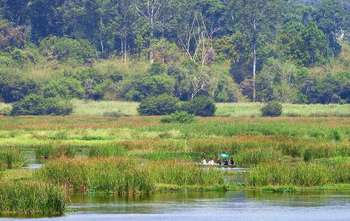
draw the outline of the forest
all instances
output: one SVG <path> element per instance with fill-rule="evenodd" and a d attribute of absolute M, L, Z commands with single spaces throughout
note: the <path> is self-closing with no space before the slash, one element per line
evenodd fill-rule
<path fill-rule="evenodd" d="M 350 2 L 345 0 L 209 0 L 11 0 L 0 0 L 0 101 L 13 104 L 15 114 L 64 114 L 70 112 L 70 99 L 141 101 L 146 99 L 188 102 L 198 97 L 208 97 L 214 102 L 264 102 L 277 101 L 282 103 L 309 104 L 350 103 Z"/>

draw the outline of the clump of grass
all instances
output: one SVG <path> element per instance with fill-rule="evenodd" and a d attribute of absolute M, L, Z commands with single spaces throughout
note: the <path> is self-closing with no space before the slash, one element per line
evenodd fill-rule
<path fill-rule="evenodd" d="M 11 147 L 5 147 L 7 148 L 0 149 L 0 166 L 5 167 L 5 169 L 11 169 L 23 167 L 25 163 L 25 160 L 23 154 L 19 148 Z"/>
<path fill-rule="evenodd" d="M 163 161 L 155 162 L 150 165 L 150 169 L 155 179 L 158 184 L 172 184 L 180 186 L 200 185 L 204 186 L 208 186 L 223 185 L 224 183 L 224 177 L 222 172 L 218 170 L 209 168 L 205 169 L 199 167 L 191 163 L 184 161 L 171 160 L 169 161 Z"/>
<path fill-rule="evenodd" d="M 88 153 L 89 157 L 106 157 L 121 156 L 125 155 L 127 151 L 126 150 L 125 148 L 119 145 L 114 145 L 110 144 L 112 145 L 101 146 L 97 146 L 89 147 L 88 149 Z"/>
<path fill-rule="evenodd" d="M 15 182 L 6 182 L 0 184 L 0 197 L 1 201 L 0 206 L 0 215 L 5 216 L 58 216 L 63 215 L 65 208 L 65 195 L 63 191 L 59 188 L 51 184 L 41 182 L 23 181 L 17 181 Z"/>
<path fill-rule="evenodd" d="M 335 181 L 331 175 L 331 169 L 323 165 L 312 163 L 308 164 L 304 163 L 300 163 L 296 165 L 291 165 L 276 163 L 267 165 L 267 164 L 260 165 L 254 168 L 249 172 L 248 178 L 248 184 L 252 186 L 280 186 L 291 185 L 308 187 L 317 186 L 321 186 L 327 184 L 333 183 Z"/>
<path fill-rule="evenodd" d="M 100 158 L 98 159 L 72 159 L 52 161 L 46 164 L 44 168 L 39 171 L 36 176 L 53 183 L 65 186 L 69 190 L 76 192 L 103 192 L 124 195 L 147 194 L 154 190 L 154 183 L 145 167 L 141 164 L 137 164 L 135 160 L 123 158 L 110 158 L 106 159 Z"/>
<path fill-rule="evenodd" d="M 277 151 L 272 149 L 265 149 L 259 148 L 257 149 L 253 149 L 243 150 L 234 156 L 235 160 L 238 164 L 239 166 L 244 167 L 248 167 L 260 164 L 260 163 L 273 162 L 278 160 L 282 157 L 281 156 L 280 152 Z"/>
<path fill-rule="evenodd" d="M 135 156 L 149 160 L 157 161 L 166 160 L 200 160 L 201 156 L 201 154 L 200 153 L 186 152 L 177 152 L 159 151 L 150 151 L 152 152 L 148 152 L 136 153 Z"/>
<path fill-rule="evenodd" d="M 45 160 L 57 158 L 64 157 L 72 158 L 76 156 L 78 152 L 79 151 L 77 147 L 73 145 L 61 145 L 57 146 L 53 145 L 41 145 L 35 149 L 36 158 L 38 159 Z"/>

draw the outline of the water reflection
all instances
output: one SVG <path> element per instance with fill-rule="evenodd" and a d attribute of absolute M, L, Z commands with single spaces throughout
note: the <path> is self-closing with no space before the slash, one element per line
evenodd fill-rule
<path fill-rule="evenodd" d="M 81 196 L 77 195 L 72 198 L 66 216 L 64 217 L 45 219 L 40 219 L 40 221 L 72 221 L 85 220 L 90 221 L 100 220 L 107 221 L 111 220 L 142 221 L 167 220 L 178 221 L 191 221 L 195 220 L 208 221 L 319 221 L 346 221 L 350 220 L 350 193 L 324 193 L 282 194 L 274 194 L 254 192 L 204 193 L 195 193 L 185 192 L 183 193 L 178 193 L 156 194 L 149 197 L 129 199 L 121 199 L 117 197 L 101 195 L 89 196 Z"/>

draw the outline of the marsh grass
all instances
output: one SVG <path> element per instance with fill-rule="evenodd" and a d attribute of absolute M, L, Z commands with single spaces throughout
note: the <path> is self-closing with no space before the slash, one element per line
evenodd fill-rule
<path fill-rule="evenodd" d="M 50 144 L 46 145 L 42 145 L 36 148 L 35 149 L 36 158 L 40 160 L 45 160 L 63 157 L 73 158 L 74 157 L 79 153 L 79 148 L 73 145 L 55 145 Z"/>
<path fill-rule="evenodd" d="M 127 154 L 127 150 L 123 147 L 121 145 L 115 144 L 111 144 L 109 145 L 95 146 L 87 148 L 89 157 L 109 157 L 122 156 Z"/>
<path fill-rule="evenodd" d="M 350 179 L 350 173 L 349 171 L 350 167 L 350 163 L 339 163 L 330 165 L 317 163 L 298 163 L 294 165 L 290 165 L 278 163 L 274 163 L 272 164 L 263 164 L 256 167 L 252 168 L 247 177 L 247 183 L 251 186 L 299 186 L 306 187 L 321 186 L 333 184 L 338 184 L 349 183 Z"/>
<path fill-rule="evenodd" d="M 211 168 L 204 169 L 197 166 L 192 163 L 186 161 L 172 160 L 167 161 L 162 161 L 154 162 L 150 164 L 150 169 L 157 183 L 162 184 L 171 184 L 181 186 L 188 186 L 192 185 L 205 186 L 224 185 L 224 177 L 222 172 L 218 170 Z"/>
<path fill-rule="evenodd" d="M 46 216 L 58 216 L 63 215 L 65 208 L 65 194 L 60 188 L 53 185 L 41 182 L 25 181 L 18 181 L 14 182 L 4 182 L 0 183 L 0 197 L 1 201 L 0 206 L 0 215 L 5 216 L 35 217 Z"/>
<path fill-rule="evenodd" d="M 65 187 L 65 188 L 74 192 L 97 192 L 112 193 L 120 195 L 124 195 L 147 194 L 153 191 L 154 187 L 154 183 L 151 178 L 149 173 L 142 165 L 138 165 L 135 160 L 123 158 L 108 158 L 104 159 L 101 158 L 97 159 L 64 159 L 48 162 L 36 175 L 37 177 Z"/>
<path fill-rule="evenodd" d="M 25 160 L 22 152 L 19 148 L 13 147 L 9 147 L 7 148 L 1 148 L 0 151 L 0 167 L 5 167 L 5 169 L 11 169 L 23 167 L 25 163 Z"/>
<path fill-rule="evenodd" d="M 259 148 L 257 149 L 251 149 L 243 150 L 238 153 L 234 156 L 236 163 L 241 167 L 248 167 L 255 166 L 261 163 L 265 163 L 270 162 L 270 163 L 279 161 L 281 159 L 282 155 L 281 153 L 277 151 L 270 148 L 263 149 Z"/>

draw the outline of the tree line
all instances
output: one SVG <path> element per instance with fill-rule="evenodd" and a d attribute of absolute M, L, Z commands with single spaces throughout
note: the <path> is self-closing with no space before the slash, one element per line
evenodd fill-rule
<path fill-rule="evenodd" d="M 347 46 L 350 35 L 350 2 L 342 0 L 192 0 L 4 0 L 0 2 L 0 70 L 4 73 L 0 82 L 3 100 L 11 102 L 19 99 L 8 99 L 12 89 L 17 89 L 17 97 L 22 98 L 27 90 L 32 91 L 39 86 L 29 82 L 29 89 L 18 89 L 9 75 L 15 76 L 19 73 L 11 73 L 6 67 L 20 66 L 26 63 L 38 64 L 43 59 L 47 61 L 56 61 L 74 66 L 78 64 L 86 68 L 66 72 L 61 79 L 50 81 L 51 85 L 68 85 L 80 85 L 75 92 L 69 92 L 70 96 L 93 99 L 102 99 L 107 89 L 118 84 L 118 96 L 123 99 L 139 101 L 147 97 L 161 93 L 171 94 L 181 100 L 190 100 L 199 95 L 209 96 L 220 102 L 237 101 L 239 96 L 243 96 L 252 101 L 269 101 L 274 100 L 293 103 L 337 103 L 350 101 L 350 71 L 335 73 L 327 73 L 323 76 L 315 76 L 310 73 L 310 68 L 328 64 L 339 56 Z M 118 73 L 110 73 L 102 76 L 94 67 L 96 61 L 105 60 L 116 56 L 124 62 L 131 60 L 147 60 L 151 66 L 141 78 L 138 72 L 131 77 Z M 229 66 L 229 75 L 220 74 L 223 64 Z M 56 89 L 44 87 L 41 93 L 68 93 L 68 92 L 47 91 Z"/>

